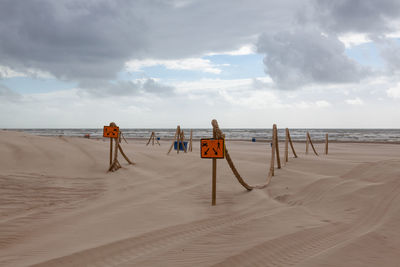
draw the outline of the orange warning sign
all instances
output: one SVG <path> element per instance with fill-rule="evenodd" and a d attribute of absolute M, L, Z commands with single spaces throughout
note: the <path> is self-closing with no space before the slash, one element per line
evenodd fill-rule
<path fill-rule="evenodd" d="M 103 137 L 116 138 L 118 138 L 119 132 L 119 127 L 105 126 L 104 125 L 103 132 Z"/>
<path fill-rule="evenodd" d="M 224 139 L 201 139 L 201 158 L 224 158 L 225 156 L 225 148 Z"/>

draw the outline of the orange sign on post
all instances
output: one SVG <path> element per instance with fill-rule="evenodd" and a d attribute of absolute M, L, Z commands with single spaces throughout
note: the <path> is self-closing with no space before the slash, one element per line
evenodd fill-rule
<path fill-rule="evenodd" d="M 119 134 L 119 127 L 108 126 L 104 126 L 103 131 L 103 137 L 116 138 L 118 138 Z"/>
<path fill-rule="evenodd" d="M 220 159 L 225 157 L 225 148 L 224 139 L 201 139 L 201 158 L 216 158 L 214 159 L 220 158 Z"/>

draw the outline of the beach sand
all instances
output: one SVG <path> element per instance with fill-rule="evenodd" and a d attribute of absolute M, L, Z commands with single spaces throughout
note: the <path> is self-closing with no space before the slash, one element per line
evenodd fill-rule
<path fill-rule="evenodd" d="M 40 137 L 18 132 L 0 131 L 0 266 L 163 266 L 400 266 L 400 144 L 330 144 L 328 157 L 322 153 L 324 144 L 315 145 L 321 156 L 305 155 L 305 143 L 294 143 L 299 158 L 295 159 L 290 153 L 289 162 L 276 172 L 270 185 L 264 189 L 245 190 L 237 181 L 225 160 L 217 160 L 217 206 L 211 206 L 211 159 L 200 159 L 199 141 L 194 143 L 193 152 L 166 155 L 171 142 L 162 141 L 160 146 L 145 146 L 147 140 L 131 140 L 128 144 L 122 143 L 125 152 L 137 165 L 129 165 L 119 156 L 123 168 L 113 173 L 108 173 L 109 140 L 60 137 Z M 251 184 L 262 184 L 267 178 L 271 149 L 269 144 L 227 140 L 226 145 L 237 168 L 246 181 Z M 280 143 L 282 160 L 284 143 Z"/>

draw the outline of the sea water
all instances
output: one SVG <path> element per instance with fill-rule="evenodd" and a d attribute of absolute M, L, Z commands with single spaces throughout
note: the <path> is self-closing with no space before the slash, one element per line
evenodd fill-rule
<path fill-rule="evenodd" d="M 290 134 L 293 141 L 304 141 L 307 130 L 310 134 L 313 141 L 320 141 L 325 140 L 325 134 L 328 133 L 329 141 L 356 142 L 389 142 L 400 143 L 400 129 L 290 129 Z M 102 138 L 102 128 L 92 129 L 45 129 L 2 129 L 7 130 L 21 131 L 36 135 L 47 136 L 73 136 L 82 137 L 86 134 L 90 134 L 90 138 Z M 248 128 L 227 128 L 222 130 L 226 136 L 226 140 L 247 140 L 251 141 L 253 137 L 258 141 L 271 140 L 272 129 L 266 129 L 258 128 L 254 129 Z M 170 128 L 145 129 L 137 128 L 120 128 L 126 138 L 149 138 L 153 130 L 160 139 L 173 139 L 176 129 Z M 193 130 L 193 139 L 212 138 L 212 128 L 206 128 L 188 129 L 182 128 L 187 139 L 190 134 L 190 130 Z M 285 129 L 278 129 L 278 136 L 281 140 L 285 138 Z"/>

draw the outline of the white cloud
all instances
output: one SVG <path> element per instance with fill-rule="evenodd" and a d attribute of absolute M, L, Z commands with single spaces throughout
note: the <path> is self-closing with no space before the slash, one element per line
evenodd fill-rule
<path fill-rule="evenodd" d="M 218 55 L 229 55 L 233 56 L 244 55 L 249 55 L 254 54 L 256 53 L 256 49 L 254 45 L 250 44 L 242 46 L 241 47 L 235 50 L 228 51 L 222 52 L 215 52 L 206 54 L 209 56 Z"/>
<path fill-rule="evenodd" d="M 399 82 L 396 86 L 392 87 L 387 90 L 386 91 L 388 97 L 396 99 L 400 99 L 400 84 Z"/>
<path fill-rule="evenodd" d="M 345 33 L 347 34 L 340 35 L 338 38 L 340 41 L 344 43 L 346 48 L 350 48 L 354 46 L 360 45 L 362 44 L 371 42 L 371 41 L 366 34 L 358 33 Z"/>
<path fill-rule="evenodd" d="M 50 73 L 42 71 L 29 68 L 24 70 L 23 72 L 21 71 L 16 71 L 6 66 L 0 65 L 0 78 L 5 78 L 24 77 L 28 77 L 47 78 L 51 78 L 53 77 Z"/>
<path fill-rule="evenodd" d="M 315 104 L 317 107 L 322 108 L 330 107 L 331 105 L 332 104 L 325 100 L 318 100 L 320 101 L 316 101 Z"/>
<path fill-rule="evenodd" d="M 353 99 L 346 99 L 345 102 L 350 105 L 362 105 L 364 104 L 363 100 L 358 97 L 357 97 Z"/>
<path fill-rule="evenodd" d="M 226 101 L 230 104 L 236 106 L 244 107 L 251 110 L 257 110 L 269 108 L 279 108 L 283 106 L 280 100 L 276 94 L 272 91 L 262 91 L 258 90 L 254 91 L 242 91 L 230 92 L 226 90 L 220 90 L 220 94 L 223 98 Z"/>
<path fill-rule="evenodd" d="M 326 108 L 331 106 L 331 103 L 325 100 L 320 100 L 313 102 L 301 101 L 297 103 L 295 103 L 292 105 L 296 108 L 302 109 L 317 108 Z"/>
<path fill-rule="evenodd" d="M 15 77 L 24 76 L 23 74 L 15 71 L 5 66 L 1 66 L 0 64 L 0 78 L 11 78 Z"/>
<path fill-rule="evenodd" d="M 210 60 L 201 58 L 183 58 L 185 59 L 171 60 L 159 60 L 155 59 L 135 60 L 128 61 L 126 64 L 126 69 L 129 71 L 140 71 L 142 68 L 154 66 L 163 66 L 168 69 L 177 70 L 184 70 L 199 71 L 216 74 L 220 74 L 222 70 L 217 65 L 213 64 Z"/>

